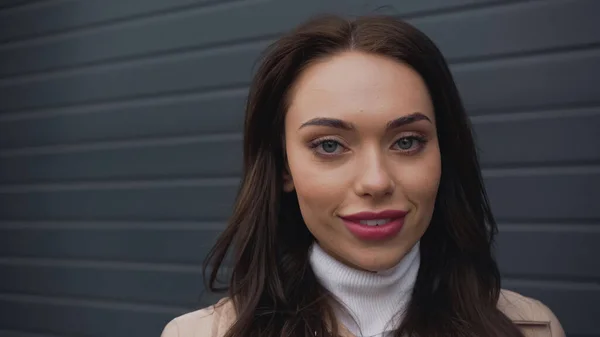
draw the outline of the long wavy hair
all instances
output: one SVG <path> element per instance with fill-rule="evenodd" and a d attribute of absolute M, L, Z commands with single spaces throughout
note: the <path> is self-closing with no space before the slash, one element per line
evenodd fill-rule
<path fill-rule="evenodd" d="M 522 336 L 521 332 L 497 307 L 501 289 L 499 269 L 492 253 L 493 240 L 497 230 L 485 190 L 469 121 L 445 59 L 432 41 L 415 27 L 396 19 L 383 16 L 371 16 L 350 20 L 335 16 L 323 16 L 309 20 L 275 42 L 267 51 L 250 87 L 245 120 L 243 174 L 232 217 L 205 261 L 204 267 L 206 287 L 213 292 L 224 291 L 233 303 L 238 318 L 227 332 L 227 337 L 336 336 L 338 332 L 331 295 L 318 282 L 309 264 L 309 247 L 314 241 L 303 220 L 295 192 L 283 192 L 283 176 L 286 166 L 283 138 L 289 91 L 301 71 L 317 60 L 346 51 L 357 51 L 387 56 L 408 65 L 418 72 L 426 84 L 434 106 L 442 165 L 441 179 L 432 220 L 421 241 L 421 264 L 416 283 L 404 320 L 395 332 L 395 336 Z M 229 270 L 228 280 L 218 281 L 221 270 Z"/>

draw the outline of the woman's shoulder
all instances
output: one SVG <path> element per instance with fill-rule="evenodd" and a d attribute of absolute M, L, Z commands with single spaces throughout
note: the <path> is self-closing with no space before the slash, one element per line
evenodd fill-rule
<path fill-rule="evenodd" d="M 169 322 L 165 327 L 160 337 L 218 337 L 223 335 L 235 320 L 235 311 L 233 305 L 229 299 L 224 298 L 214 305 L 179 316 Z"/>
<path fill-rule="evenodd" d="M 498 308 L 510 319 L 524 331 L 526 336 L 563 337 L 565 336 L 564 330 L 554 313 L 544 304 L 538 300 L 528 297 L 522 295 L 513 291 L 502 289 L 498 303 Z"/>

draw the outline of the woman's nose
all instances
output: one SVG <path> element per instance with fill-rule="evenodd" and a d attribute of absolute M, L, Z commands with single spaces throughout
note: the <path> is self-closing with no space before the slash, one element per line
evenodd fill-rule
<path fill-rule="evenodd" d="M 362 196 L 369 196 L 374 198 L 378 198 L 392 194 L 395 188 L 395 184 L 389 171 L 389 170 L 380 158 L 375 159 L 372 155 L 370 159 L 371 160 L 363 162 L 360 166 L 360 170 L 355 183 L 355 190 L 357 195 Z"/>

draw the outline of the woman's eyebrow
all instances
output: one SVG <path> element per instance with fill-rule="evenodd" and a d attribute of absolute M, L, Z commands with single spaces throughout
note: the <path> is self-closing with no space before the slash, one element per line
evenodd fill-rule
<path fill-rule="evenodd" d="M 391 121 L 387 123 L 386 129 L 389 130 L 401 127 L 408 124 L 414 123 L 418 121 L 425 120 L 431 122 L 430 118 L 425 115 L 424 114 L 419 112 L 416 112 L 411 114 L 400 117 Z"/>
<path fill-rule="evenodd" d="M 340 119 L 330 118 L 318 117 L 310 120 L 302 124 L 299 129 L 308 126 L 322 126 L 336 128 L 346 130 L 353 130 L 354 126 L 350 123 Z"/>
<path fill-rule="evenodd" d="M 344 130 L 351 130 L 355 129 L 353 124 L 340 119 L 332 118 L 316 117 L 302 124 L 299 129 L 309 126 L 321 126 L 341 129 Z M 424 120 L 431 122 L 430 118 L 423 114 L 419 112 L 414 113 L 397 118 L 387 123 L 386 128 L 388 130 L 394 129 L 409 124 L 419 121 Z"/>

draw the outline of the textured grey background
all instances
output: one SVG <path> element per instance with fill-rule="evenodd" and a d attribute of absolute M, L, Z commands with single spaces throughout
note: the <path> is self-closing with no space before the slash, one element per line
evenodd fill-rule
<path fill-rule="evenodd" d="M 277 36 L 314 13 L 325 11 L 349 14 L 384 12 L 404 17 L 429 34 L 446 54 L 476 128 L 488 189 L 501 229 L 498 245 L 498 256 L 506 287 L 540 299 L 555 311 L 570 336 L 600 336 L 600 149 L 600 1 L 403 0 L 390 1 L 322 0 L 140 0 L 20 1 L 0 1 L 0 337 L 84 336 L 103 337 L 158 336 L 165 323 L 179 313 L 207 304 L 211 299 L 199 301 L 201 290 L 199 264 L 230 211 L 241 164 L 240 136 L 244 97 L 259 52 Z"/>

